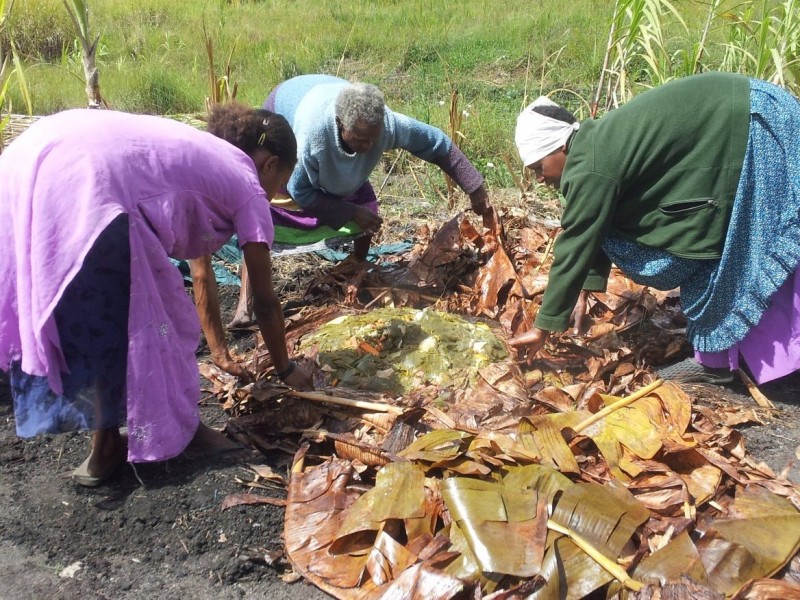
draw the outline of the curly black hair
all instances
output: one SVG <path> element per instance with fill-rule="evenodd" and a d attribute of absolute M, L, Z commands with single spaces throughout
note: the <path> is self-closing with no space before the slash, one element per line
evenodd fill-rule
<path fill-rule="evenodd" d="M 260 147 L 279 157 L 280 162 L 293 167 L 297 161 L 297 144 L 295 136 L 288 122 L 282 115 L 263 109 L 255 109 L 237 102 L 214 105 L 208 120 L 207 130 L 216 136 L 227 141 L 252 157 Z"/>
<path fill-rule="evenodd" d="M 544 116 L 548 117 L 571 124 L 577 122 L 576 117 L 568 110 L 560 106 L 544 105 L 533 107 L 533 111 Z"/>

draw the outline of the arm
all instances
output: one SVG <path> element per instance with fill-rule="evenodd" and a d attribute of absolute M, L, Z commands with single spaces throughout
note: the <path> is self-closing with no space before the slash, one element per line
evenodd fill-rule
<path fill-rule="evenodd" d="M 611 263 L 600 247 L 616 210 L 619 189 L 616 180 L 607 177 L 590 175 L 570 181 L 563 189 L 567 201 L 562 220 L 563 230 L 556 241 L 553 261 L 546 290 L 533 328 L 509 341 L 512 347 L 526 346 L 528 356 L 532 358 L 543 347 L 552 331 L 565 331 L 572 317 L 576 330 L 584 326 L 588 295 L 587 291 L 604 290 Z"/>
<path fill-rule="evenodd" d="M 290 362 L 286 345 L 284 318 L 279 298 L 273 289 L 270 251 L 267 245 L 262 243 L 246 243 L 243 247 L 244 258 L 249 274 L 253 299 L 253 309 L 264 341 L 271 356 L 276 372 L 280 373 L 290 370 Z M 283 378 L 284 382 L 299 389 L 314 389 L 310 373 L 304 367 L 298 366 Z"/>
<path fill-rule="evenodd" d="M 445 174 L 452 178 L 461 189 L 470 196 L 472 208 L 477 214 L 482 215 L 489 209 L 488 195 L 484 186 L 484 178 L 453 141 L 441 130 L 401 114 L 391 113 L 394 122 L 395 146 L 405 149 L 416 156 L 439 166 Z"/>
<path fill-rule="evenodd" d="M 595 290 L 603 289 L 610 265 L 608 259 L 602 251 L 601 246 L 613 220 L 619 195 L 619 186 L 615 179 L 590 173 L 570 180 L 563 187 L 566 205 L 562 218 L 563 229 L 554 246 L 554 256 L 549 275 L 548 284 L 535 323 L 536 327 L 550 331 L 564 331 L 568 327 L 569 319 L 582 289 Z"/>
<path fill-rule="evenodd" d="M 375 235 L 382 225 L 382 219 L 377 215 L 362 207 L 349 202 L 344 202 L 341 197 L 330 194 L 315 186 L 312 181 L 318 178 L 308 171 L 315 168 L 313 161 L 306 161 L 295 167 L 288 186 L 289 191 L 296 204 L 319 219 L 324 224 L 334 229 L 339 229 L 349 221 L 354 220 L 368 236 Z"/>
<path fill-rule="evenodd" d="M 290 182 L 289 191 L 296 203 L 309 213 L 315 216 L 324 224 L 334 229 L 338 229 L 345 225 L 348 221 L 353 220 L 357 206 L 349 202 L 344 202 L 342 198 L 322 191 L 318 189 L 310 189 L 309 185 L 303 184 L 293 187 Z M 303 198 L 302 202 L 297 200 Z"/>
<path fill-rule="evenodd" d="M 509 344 L 513 347 L 527 347 L 527 352 L 529 357 L 535 356 L 542 348 L 549 338 L 550 332 L 546 330 L 534 326 L 532 329 L 509 340 Z M 587 320 L 588 298 L 588 291 L 582 290 L 579 295 L 570 317 L 570 321 L 574 326 L 574 332 L 576 335 L 582 332 L 585 326 Z"/>
<path fill-rule="evenodd" d="M 217 285 L 211 262 L 211 256 L 208 255 L 189 261 L 195 301 L 201 326 L 210 350 L 212 362 L 230 374 L 250 380 L 252 376 L 244 367 L 233 360 L 229 353 L 222 324 Z"/>

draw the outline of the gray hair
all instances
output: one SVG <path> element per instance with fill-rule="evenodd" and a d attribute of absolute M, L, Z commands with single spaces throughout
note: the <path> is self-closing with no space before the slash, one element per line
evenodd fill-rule
<path fill-rule="evenodd" d="M 336 98 L 335 112 L 345 130 L 352 130 L 358 121 L 370 126 L 383 124 L 385 107 L 383 94 L 378 87 L 365 83 L 353 83 L 340 91 Z"/>

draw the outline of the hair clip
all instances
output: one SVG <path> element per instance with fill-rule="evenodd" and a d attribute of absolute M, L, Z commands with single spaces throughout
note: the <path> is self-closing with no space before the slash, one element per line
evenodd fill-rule
<path fill-rule="evenodd" d="M 260 138 L 259 136 L 258 146 L 263 146 L 266 140 L 266 133 L 261 133 Z"/>

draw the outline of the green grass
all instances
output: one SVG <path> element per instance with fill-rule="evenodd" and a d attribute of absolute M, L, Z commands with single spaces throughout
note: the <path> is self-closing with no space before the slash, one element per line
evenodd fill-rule
<path fill-rule="evenodd" d="M 298 2 L 292 0 L 177 2 L 165 0 L 90 0 L 92 29 L 101 35 L 98 56 L 102 94 L 115 108 L 139 112 L 160 113 L 203 111 L 207 90 L 206 57 L 202 31 L 204 23 L 213 40 L 219 68 L 231 57 L 232 78 L 238 85 L 238 99 L 259 106 L 272 87 L 292 75 L 323 72 L 375 83 L 384 90 L 389 107 L 446 129 L 451 88 L 458 89 L 461 107 L 470 114 L 462 122 L 463 146 L 468 155 L 502 166 L 501 152 L 513 153 L 511 134 L 515 117 L 529 96 L 551 86 L 575 85 L 579 81 L 587 92 L 601 60 L 607 19 L 590 15 L 583 3 L 507 0 L 500 4 L 477 1 L 415 0 L 338 1 Z M 27 0 L 17 3 L 9 21 L 9 29 L 26 61 L 35 114 L 46 114 L 84 103 L 80 63 L 70 22 L 61 0 Z M 542 59 L 557 52 L 563 45 L 571 48 L 570 61 L 541 80 Z M 612 1 L 592 1 L 593 14 L 609 13 Z M 15 106 L 20 105 L 13 89 L 10 96 Z M 531 78 L 525 90 L 530 56 Z"/>
<path fill-rule="evenodd" d="M 462 120 L 460 145 L 480 167 L 492 162 L 495 168 L 482 168 L 491 183 L 506 185 L 512 181 L 501 157 L 506 153 L 516 161 L 512 135 L 516 116 L 525 103 L 540 94 L 558 90 L 553 97 L 584 117 L 597 85 L 616 1 L 612 0 L 370 0 L 204 0 L 90 0 L 92 30 L 100 35 L 98 61 L 102 94 L 113 107 L 129 111 L 164 114 L 205 111 L 208 82 L 203 26 L 213 40 L 218 73 L 229 60 L 240 100 L 259 106 L 271 88 L 283 80 L 298 74 L 324 72 L 373 83 L 383 88 L 389 107 L 447 130 L 451 90 L 458 89 L 460 108 L 469 114 Z M 73 27 L 61 0 L 19 0 L 14 6 L 6 31 L 24 58 L 34 113 L 45 114 L 85 104 L 80 57 Z M 708 3 L 685 1 L 676 4 L 689 29 L 678 26 L 667 15 L 655 17 L 665 47 L 653 70 L 641 51 L 628 59 L 626 75 L 634 90 L 679 74 L 682 58 L 700 34 Z M 716 23 L 704 56 L 703 69 L 720 64 L 731 33 Z M 749 3 L 756 13 L 788 3 L 784 0 L 730 0 L 728 9 Z M 23 106 L 19 91 L 12 86 L 8 97 L 14 109 Z M 0 35 L 0 48 L 8 48 L 8 40 Z"/>

